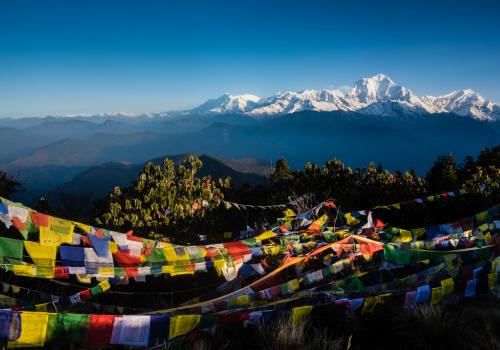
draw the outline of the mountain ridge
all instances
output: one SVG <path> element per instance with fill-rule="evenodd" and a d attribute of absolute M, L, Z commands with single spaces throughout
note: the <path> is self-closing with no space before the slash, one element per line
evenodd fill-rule
<path fill-rule="evenodd" d="M 321 111 L 355 111 L 366 114 L 395 115 L 386 107 L 387 103 L 396 104 L 409 113 L 422 114 L 451 113 L 479 120 L 491 121 L 500 119 L 500 106 L 493 102 L 485 100 L 482 96 L 470 89 L 456 91 L 440 96 L 417 96 L 409 89 L 396 83 L 385 74 L 377 74 L 371 77 L 358 80 L 352 87 L 341 89 L 303 90 L 298 92 L 281 92 L 266 98 L 248 94 L 240 95 L 232 95 L 224 94 L 220 98 L 212 99 L 191 110 L 185 111 L 181 114 L 214 114 L 227 112 L 240 113 L 255 117 L 289 114 L 306 110 Z"/>

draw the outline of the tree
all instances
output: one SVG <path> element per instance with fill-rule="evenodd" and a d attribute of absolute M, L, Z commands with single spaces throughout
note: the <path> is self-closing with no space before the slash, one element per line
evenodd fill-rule
<path fill-rule="evenodd" d="M 200 178 L 195 175 L 202 166 L 201 159 L 191 155 L 178 165 L 168 158 L 164 160 L 163 165 L 151 163 L 146 164 L 137 181 L 130 187 L 123 189 L 117 187 L 110 193 L 104 214 L 96 220 L 99 225 L 112 225 L 115 229 L 126 230 L 132 229 L 134 233 L 156 239 L 192 239 L 202 219 L 209 210 L 218 206 L 224 198 L 222 189 L 229 188 L 230 182 L 229 178 L 214 181 L 208 176 Z"/>
<path fill-rule="evenodd" d="M 286 181 L 290 181 L 293 177 L 293 172 L 289 167 L 288 163 L 286 159 L 278 159 L 275 166 L 274 171 L 271 177 L 271 179 L 273 183 L 277 183 Z"/>
<path fill-rule="evenodd" d="M 20 185 L 16 180 L 7 175 L 7 173 L 0 170 L 0 196 L 7 197 L 8 197 L 18 189 Z"/>
<path fill-rule="evenodd" d="M 488 166 L 477 166 L 474 170 L 462 185 L 462 188 L 469 192 L 473 192 L 480 193 L 487 199 L 496 204 L 500 199 L 500 168 L 493 165 Z"/>
<path fill-rule="evenodd" d="M 493 166 L 497 168 L 500 168 L 500 145 L 498 145 L 494 147 L 490 149 L 491 148 L 484 148 L 480 153 L 478 156 L 477 161 L 477 165 L 484 167 L 491 166 Z"/>
<path fill-rule="evenodd" d="M 445 156 L 439 156 L 429 171 L 426 177 L 429 187 L 432 192 L 441 192 L 455 190 L 458 185 L 458 172 L 457 165 L 455 159 L 452 154 Z"/>

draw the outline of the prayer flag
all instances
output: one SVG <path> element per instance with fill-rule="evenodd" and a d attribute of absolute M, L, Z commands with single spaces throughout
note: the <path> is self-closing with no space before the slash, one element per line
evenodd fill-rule
<path fill-rule="evenodd" d="M 437 288 L 432 288 L 431 303 L 432 305 L 437 304 L 439 303 L 442 297 L 443 293 L 443 288 L 441 287 L 435 287 Z"/>
<path fill-rule="evenodd" d="M 144 347 L 148 346 L 150 322 L 150 316 L 129 315 L 116 318 L 114 323 L 110 343 L 112 344 Z"/>
<path fill-rule="evenodd" d="M 47 330 L 47 325 L 49 317 L 48 313 L 35 312 L 23 311 L 21 314 L 21 334 L 19 338 L 15 341 L 11 341 L 7 344 L 9 348 L 27 347 L 43 347 L 45 343 Z"/>
<path fill-rule="evenodd" d="M 0 263 L 5 258 L 8 260 L 12 259 L 22 261 L 23 259 L 23 241 L 15 239 L 4 237 L 0 237 Z"/>
<path fill-rule="evenodd" d="M 306 321 L 310 314 L 313 307 L 312 305 L 305 305 L 307 306 L 302 306 L 293 308 L 292 311 L 292 323 L 295 327 L 301 323 Z"/>
<path fill-rule="evenodd" d="M 441 283 L 442 288 L 443 292 L 442 294 L 443 296 L 447 296 L 452 294 L 454 289 L 454 282 L 452 278 L 447 278 L 449 279 L 442 280 Z"/>
<path fill-rule="evenodd" d="M 176 316 L 170 318 L 169 340 L 176 338 L 176 337 L 184 335 L 196 328 L 200 321 L 202 315 L 182 315 Z"/>

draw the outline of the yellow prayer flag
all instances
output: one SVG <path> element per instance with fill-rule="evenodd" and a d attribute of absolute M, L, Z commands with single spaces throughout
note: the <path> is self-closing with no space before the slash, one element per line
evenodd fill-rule
<path fill-rule="evenodd" d="M 348 225 L 350 226 L 354 226 L 360 223 L 360 220 L 359 220 L 351 215 L 351 213 L 346 213 L 344 216 L 346 220 Z"/>
<path fill-rule="evenodd" d="M 413 239 L 411 231 L 400 229 L 400 235 L 395 237 L 394 236 L 393 242 L 408 243 L 412 241 Z"/>
<path fill-rule="evenodd" d="M 275 237 L 278 235 L 272 231 L 266 231 L 261 234 L 255 237 L 256 240 L 260 240 L 260 241 Z"/>
<path fill-rule="evenodd" d="M 214 267 L 218 275 L 221 276 L 222 274 L 222 268 L 226 263 L 227 262 L 223 259 L 218 259 L 213 261 L 214 265 Z"/>
<path fill-rule="evenodd" d="M 163 249 L 167 262 L 189 262 L 190 258 L 188 253 L 186 247 L 169 244 Z"/>
<path fill-rule="evenodd" d="M 72 222 L 67 220 L 51 217 L 49 227 L 41 226 L 39 230 L 39 240 L 41 245 L 48 246 L 58 246 L 64 243 L 72 244 L 74 226 Z"/>
<path fill-rule="evenodd" d="M 171 276 L 188 275 L 194 275 L 194 271 L 180 270 L 176 270 L 175 268 L 171 270 Z M 217 271 L 219 275 L 219 277 L 222 273 L 221 269 L 219 273 L 219 271 Z"/>
<path fill-rule="evenodd" d="M 293 308 L 291 316 L 293 325 L 296 326 L 303 322 L 307 319 L 311 312 L 314 306 L 310 305 L 305 305 L 307 306 L 302 306 Z"/>
<path fill-rule="evenodd" d="M 491 273 L 487 275 L 488 281 L 489 290 L 490 289 L 494 289 L 497 277 L 497 273 Z"/>
<path fill-rule="evenodd" d="M 77 222 L 73 222 L 73 224 L 80 228 L 83 231 L 87 233 L 90 233 L 92 231 L 92 227 L 88 225 L 81 223 Z"/>
<path fill-rule="evenodd" d="M 431 301 L 431 303 L 432 305 L 437 304 L 439 303 L 442 297 L 443 293 L 443 288 L 441 287 L 435 287 L 437 288 L 432 288 Z"/>
<path fill-rule="evenodd" d="M 416 240 L 418 241 L 414 242 L 415 244 L 415 248 L 418 249 L 425 249 L 426 245 L 425 247 L 425 242 L 420 240 Z"/>
<path fill-rule="evenodd" d="M 39 243 L 30 241 L 24 241 L 24 245 L 28 253 L 36 265 L 47 267 L 51 267 L 55 266 L 55 262 L 57 251 L 57 247 L 53 246 L 44 246 Z"/>
<path fill-rule="evenodd" d="M 98 275 L 101 277 L 114 278 L 115 276 L 115 274 L 114 267 L 99 267 L 98 270 Z"/>
<path fill-rule="evenodd" d="M 479 226 L 478 227 L 479 230 L 485 232 L 483 231 L 487 231 L 489 226 L 486 222 L 485 224 L 483 224 Z"/>
<path fill-rule="evenodd" d="M 110 290 L 110 285 L 109 280 L 106 280 L 99 283 L 99 285 L 103 292 L 108 290 L 109 288 Z"/>
<path fill-rule="evenodd" d="M 109 249 L 112 254 L 114 254 L 118 252 L 118 244 L 112 241 L 109 241 Z"/>
<path fill-rule="evenodd" d="M 21 334 L 19 338 L 15 341 L 9 341 L 8 348 L 33 347 L 43 347 L 45 343 L 49 313 L 39 312 L 34 312 L 23 311 L 21 314 Z"/>
<path fill-rule="evenodd" d="M 162 273 L 165 274 L 171 274 L 172 270 L 173 270 L 173 266 L 169 265 L 163 265 L 162 268 Z"/>
<path fill-rule="evenodd" d="M 379 298 L 375 296 L 371 297 L 366 297 L 363 304 L 362 313 L 363 314 L 367 312 L 372 312 L 376 305 L 377 305 Z"/>
<path fill-rule="evenodd" d="M 442 291 L 443 292 L 442 295 L 445 296 L 452 294 L 454 289 L 454 282 L 452 278 L 449 278 L 441 281 Z"/>
<path fill-rule="evenodd" d="M 274 255 L 278 255 L 280 252 L 280 247 L 278 246 L 274 246 L 270 248 L 271 254 Z"/>
<path fill-rule="evenodd" d="M 25 276 L 32 277 L 36 275 L 36 269 L 34 266 L 30 265 L 13 265 L 13 271 L 15 275 L 21 276 Z"/>
<path fill-rule="evenodd" d="M 299 279 L 295 278 L 287 282 L 288 286 L 288 289 L 292 291 L 297 291 L 300 287 L 300 283 Z"/>
<path fill-rule="evenodd" d="M 312 223 L 309 227 L 310 230 L 319 230 L 327 221 L 328 220 L 328 216 L 325 214 L 323 215 Z M 358 221 L 359 223 L 359 220 Z"/>
<path fill-rule="evenodd" d="M 84 274 L 77 274 L 76 276 L 79 283 L 86 284 L 90 284 L 91 282 L 91 277 L 88 276 Z"/>
<path fill-rule="evenodd" d="M 344 236 L 350 233 L 350 230 L 348 229 L 340 229 L 335 231 L 335 235 L 336 235 L 340 238 L 344 238 Z"/>
<path fill-rule="evenodd" d="M 401 209 L 400 204 L 401 203 L 395 203 L 397 204 L 393 204 L 392 206 L 397 209 Z"/>
<path fill-rule="evenodd" d="M 248 306 L 250 303 L 250 295 L 246 294 L 245 295 L 241 295 L 232 300 L 231 304 L 235 306 L 241 307 Z"/>
<path fill-rule="evenodd" d="M 291 209 L 286 209 L 283 213 L 286 219 L 287 218 L 292 218 L 296 216 L 296 213 Z"/>
<path fill-rule="evenodd" d="M 176 338 L 176 337 L 184 335 L 196 328 L 200 321 L 202 315 L 183 315 L 179 316 L 175 316 L 170 318 L 169 340 Z"/>

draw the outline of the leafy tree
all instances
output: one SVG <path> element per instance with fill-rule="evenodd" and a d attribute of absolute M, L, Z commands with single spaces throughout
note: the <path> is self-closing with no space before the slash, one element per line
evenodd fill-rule
<path fill-rule="evenodd" d="M 462 188 L 470 192 L 480 192 L 487 199 L 497 204 L 500 199 L 500 168 L 493 165 L 487 166 L 477 166 L 472 173 L 468 179 L 462 184 Z"/>
<path fill-rule="evenodd" d="M 440 192 L 454 190 L 457 188 L 459 179 L 457 165 L 455 159 L 452 154 L 445 156 L 439 156 L 429 171 L 426 177 L 429 184 L 429 187 L 432 192 Z"/>
<path fill-rule="evenodd" d="M 116 229 L 127 230 L 132 229 L 135 233 L 157 239 L 165 239 L 188 240 L 193 238 L 203 218 L 210 209 L 218 206 L 224 198 L 222 189 L 230 187 L 230 178 L 214 181 L 208 176 L 200 178 L 195 175 L 202 166 L 201 160 L 195 156 L 188 156 L 181 164 L 177 165 L 168 158 L 164 160 L 163 165 L 151 163 L 146 164 L 137 181 L 130 187 L 123 189 L 117 187 L 110 193 L 105 212 L 96 222 L 101 225 L 110 225 Z"/>
<path fill-rule="evenodd" d="M 275 166 L 274 171 L 271 177 L 271 179 L 273 183 L 277 183 L 287 181 L 293 179 L 293 172 L 289 167 L 288 163 L 286 159 L 278 159 Z"/>
<path fill-rule="evenodd" d="M 477 165 L 485 167 L 486 166 L 493 166 L 497 168 L 500 168 L 500 145 L 498 145 L 494 147 L 490 149 L 491 148 L 485 148 L 479 153 L 477 161 Z"/>
<path fill-rule="evenodd" d="M 7 197 L 8 197 L 18 189 L 20 185 L 17 181 L 10 177 L 7 173 L 0 170 L 0 196 Z"/>

